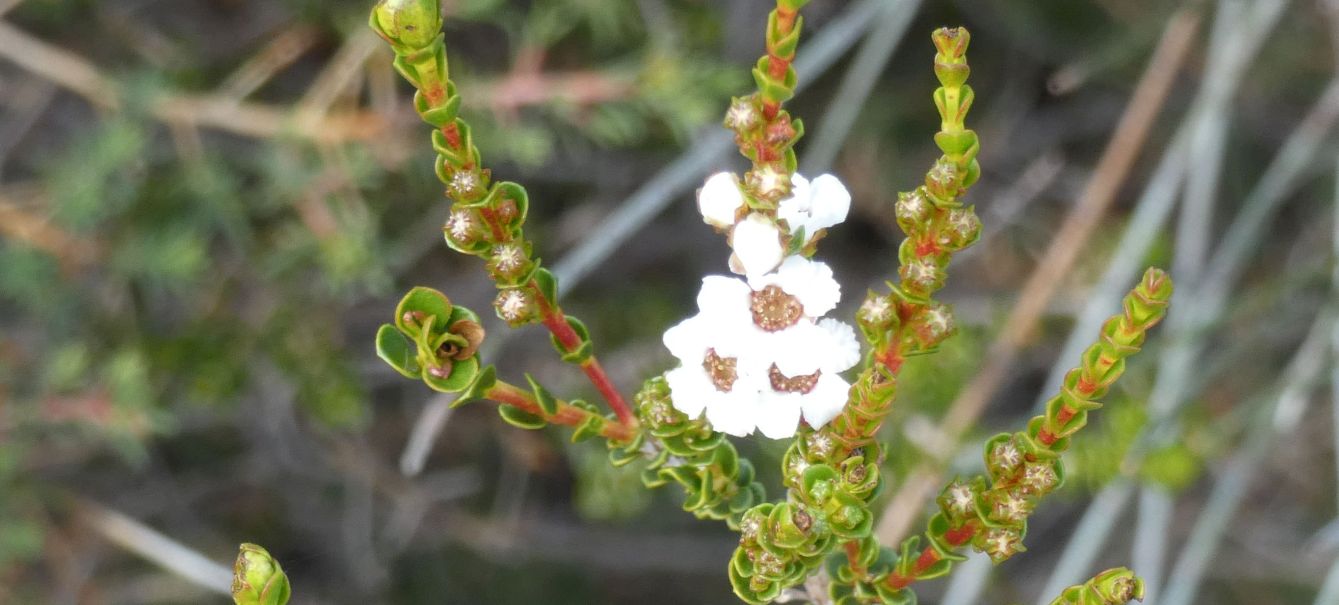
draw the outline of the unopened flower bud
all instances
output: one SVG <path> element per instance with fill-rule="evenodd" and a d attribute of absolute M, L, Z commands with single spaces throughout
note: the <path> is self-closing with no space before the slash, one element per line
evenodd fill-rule
<path fill-rule="evenodd" d="M 390 42 L 414 49 L 418 49 L 428 46 L 437 35 L 441 27 L 439 0 L 381 0 L 374 9 L 372 17 L 381 34 Z"/>
<path fill-rule="evenodd" d="M 933 206 L 926 198 L 924 192 L 919 188 L 909 193 L 900 193 L 895 206 L 895 213 L 898 224 L 907 233 L 919 232 L 924 229 L 932 214 Z"/>
<path fill-rule="evenodd" d="M 1022 537 L 1019 531 L 1007 528 L 994 528 L 978 535 L 973 545 L 980 551 L 991 557 L 992 561 L 998 564 L 1018 553 L 1026 550 L 1022 543 Z"/>
<path fill-rule="evenodd" d="M 877 294 L 870 290 L 866 298 L 857 311 L 856 317 L 862 328 L 871 333 L 881 333 L 887 330 L 895 323 L 897 318 L 894 305 L 891 296 Z"/>
<path fill-rule="evenodd" d="M 1011 439 L 994 444 L 988 452 L 986 459 L 987 468 L 995 478 L 1012 477 L 1023 463 L 1023 454 Z"/>
<path fill-rule="evenodd" d="M 925 184 L 926 188 L 933 197 L 940 200 L 949 200 L 957 197 L 961 183 L 960 174 L 957 166 L 947 159 L 942 158 L 926 173 Z"/>
<path fill-rule="evenodd" d="M 726 115 L 724 122 L 725 127 L 740 133 L 752 130 L 761 123 L 761 113 L 757 105 L 755 97 L 745 97 L 734 99 Z"/>
<path fill-rule="evenodd" d="M 471 170 L 456 170 L 451 176 L 447 186 L 447 193 L 453 199 L 460 201 L 471 201 L 482 195 L 485 191 L 483 182 L 478 172 Z"/>
<path fill-rule="evenodd" d="M 494 307 L 498 317 L 512 326 L 518 326 L 529 322 L 534 318 L 535 312 L 534 304 L 530 297 L 524 290 L 517 288 L 506 288 L 499 293 L 494 302 Z"/>
<path fill-rule="evenodd" d="M 976 242 L 980 235 L 982 226 L 980 220 L 971 208 L 955 208 L 949 212 L 945 226 L 945 234 L 947 238 L 947 245 L 954 249 L 961 249 Z"/>
<path fill-rule="evenodd" d="M 936 290 L 942 280 L 939 268 L 932 260 L 925 258 L 912 260 L 900 268 L 900 275 L 903 281 L 919 290 Z"/>
<path fill-rule="evenodd" d="M 526 275 L 532 265 L 526 247 L 522 243 L 513 241 L 493 246 L 487 265 L 488 270 L 500 281 L 512 282 Z"/>
<path fill-rule="evenodd" d="M 1129 570 L 1124 568 L 1117 568 L 1102 572 L 1092 580 L 1092 584 L 1098 593 L 1109 603 L 1126 603 L 1132 600 L 1142 601 L 1144 596 L 1144 583 Z"/>
<path fill-rule="evenodd" d="M 482 219 L 475 210 L 467 208 L 457 208 L 452 211 L 443 228 L 443 232 L 450 243 L 459 248 L 466 248 L 478 242 L 483 233 Z"/>
<path fill-rule="evenodd" d="M 747 173 L 745 180 L 746 187 L 758 198 L 774 203 L 791 192 L 791 183 L 787 174 L 768 164 Z"/>
<path fill-rule="evenodd" d="M 263 548 L 257 545 L 244 543 L 235 562 L 231 592 L 236 605 L 284 605 L 290 598 L 291 590 L 288 580 L 277 561 Z"/>
<path fill-rule="evenodd" d="M 955 328 L 953 315 L 949 307 L 938 303 L 932 303 L 930 307 L 917 316 L 915 326 L 917 336 L 922 340 L 922 344 L 927 347 L 934 346 L 952 334 Z"/>

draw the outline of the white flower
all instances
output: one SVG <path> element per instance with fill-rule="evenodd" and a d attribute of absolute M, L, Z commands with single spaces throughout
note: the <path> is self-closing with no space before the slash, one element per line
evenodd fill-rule
<path fill-rule="evenodd" d="M 797 173 L 792 178 L 792 195 L 779 203 L 777 217 L 786 221 L 792 234 L 796 234 L 803 227 L 806 244 L 820 230 L 834 226 L 844 221 L 850 209 L 851 199 L 850 193 L 837 177 L 827 174 L 817 177 L 811 182 Z"/>
<path fill-rule="evenodd" d="M 707 311 L 683 321 L 666 331 L 663 338 L 664 344 L 682 364 L 665 374 L 670 390 L 673 407 L 695 419 L 705 410 L 708 420 L 717 431 L 744 437 L 754 430 L 759 404 L 758 391 L 763 377 L 760 369 L 750 363 L 750 359 L 739 357 L 746 349 L 747 339 L 741 337 L 739 324 L 731 324 Z"/>
<path fill-rule="evenodd" d="M 745 205 L 745 200 L 735 176 L 728 172 L 720 172 L 708 178 L 698 194 L 698 206 L 705 222 L 719 228 L 728 228 L 735 224 L 737 211 Z"/>
<path fill-rule="evenodd" d="M 750 275 L 748 279 L 749 286 L 759 292 L 769 285 L 776 285 L 788 294 L 795 297 L 803 307 L 805 315 L 809 317 L 821 317 L 836 306 L 840 299 L 840 285 L 833 276 L 832 270 L 826 263 L 810 260 L 798 255 L 793 255 L 785 259 L 776 272 L 760 275 Z"/>
<path fill-rule="evenodd" d="M 751 213 L 734 227 L 731 242 L 734 253 L 734 260 L 738 260 L 742 273 L 749 275 L 760 275 L 771 271 L 781 263 L 784 252 L 780 241 L 781 232 L 770 218 L 760 213 Z"/>
<path fill-rule="evenodd" d="M 792 437 L 802 419 L 814 428 L 822 427 L 838 415 L 847 403 L 850 384 L 840 375 L 860 361 L 861 351 L 852 326 L 822 315 L 834 308 L 840 297 L 839 287 L 826 264 L 792 256 L 774 273 L 751 277 L 750 281 L 721 276 L 705 277 L 697 298 L 699 314 L 671 328 L 663 337 L 666 345 L 682 365 L 666 374 L 674 407 L 693 417 L 705 412 L 714 429 L 740 437 L 757 430 L 772 439 Z"/>
<path fill-rule="evenodd" d="M 804 322 L 763 339 L 763 346 L 773 359 L 762 393 L 763 406 L 771 417 L 767 426 L 760 420 L 759 427 L 768 437 L 779 438 L 794 434 L 800 415 L 812 428 L 822 427 L 838 415 L 847 403 L 850 384 L 839 374 L 857 364 L 860 357 L 859 345 L 851 325 L 832 319 L 823 319 L 816 324 Z"/>

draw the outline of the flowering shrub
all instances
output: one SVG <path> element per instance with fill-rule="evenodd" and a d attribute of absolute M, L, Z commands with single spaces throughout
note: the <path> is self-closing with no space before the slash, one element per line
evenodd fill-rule
<path fill-rule="evenodd" d="M 440 392 L 459 393 L 455 406 L 482 400 L 495 402 L 504 421 L 527 430 L 565 424 L 577 440 L 602 438 L 615 465 L 640 465 L 648 489 L 676 483 L 685 493 L 684 509 L 700 518 L 722 520 L 740 533 L 739 546 L 727 564 L 734 593 L 747 603 L 764 603 L 803 590 L 812 601 L 845 604 L 914 604 L 913 583 L 946 575 L 968 545 L 999 562 L 1023 551 L 1028 517 L 1065 479 L 1061 455 L 1168 307 L 1172 286 L 1165 273 L 1150 268 L 1041 414 L 1020 431 L 997 435 L 985 443 L 985 475 L 951 482 L 942 492 L 926 532 L 892 548 L 872 536 L 875 515 L 870 505 L 884 484 L 878 431 L 891 409 L 904 359 L 932 352 L 956 330 L 951 308 L 935 299 L 953 255 L 978 241 L 982 224 L 963 197 L 979 177 L 977 135 L 964 124 L 974 99 L 965 55 L 971 37 L 962 27 L 934 31 L 934 71 L 941 86 L 932 95 L 942 123 L 934 140 L 942 152 L 919 187 L 899 195 L 893 212 L 906 237 L 899 249 L 897 279 L 885 292 L 867 292 L 852 324 L 828 316 L 841 300 L 841 287 L 816 252 L 826 232 L 846 219 L 852 196 L 835 175 L 799 176 L 794 146 L 805 126 L 783 107 L 795 89 L 794 57 L 803 22 L 798 12 L 807 0 L 779 0 L 767 23 L 766 52 L 753 69 L 758 92 L 733 100 L 724 120 L 751 167 L 745 174 L 715 173 L 700 188 L 696 203 L 705 223 L 725 236 L 732 251 L 720 274 L 703 277 L 694 315 L 667 329 L 662 340 L 679 365 L 645 382 L 629 404 L 603 370 L 586 326 L 560 309 L 554 276 L 533 256 L 524 229 L 529 199 L 523 186 L 493 179 L 458 112 L 462 98 L 449 77 L 437 0 L 383 0 L 372 12 L 371 25 L 396 51 L 395 67 L 417 90 L 414 107 L 432 129 L 437 172 L 453 205 L 443 233 L 451 249 L 480 258 L 498 289 L 494 311 L 509 325 L 543 324 L 562 360 L 578 366 L 598 390 L 609 412 L 588 402 L 562 399 L 527 375 L 525 387 L 506 382 L 477 356 L 484 334 L 477 315 L 430 288 L 414 288 L 376 336 L 377 353 L 397 371 Z M 772 501 L 728 438 L 755 434 L 791 441 L 783 459 L 783 496 Z M 1142 585 L 1129 571 L 1117 568 L 1064 591 L 1057 604 L 1122 603 L 1142 595 Z M 244 549 L 237 594 L 253 595 L 260 568 L 258 551 Z"/>

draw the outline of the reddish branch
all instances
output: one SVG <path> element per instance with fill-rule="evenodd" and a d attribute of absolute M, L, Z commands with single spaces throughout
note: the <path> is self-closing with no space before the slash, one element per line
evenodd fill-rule
<path fill-rule="evenodd" d="M 484 394 L 489 398 L 499 403 L 510 405 L 542 418 L 551 423 L 574 427 L 583 425 L 596 415 L 584 409 L 559 401 L 556 413 L 549 415 L 544 412 L 530 392 L 514 385 L 499 381 Z M 600 432 L 603 437 L 613 441 L 628 441 L 634 436 L 633 428 L 624 423 L 605 422 Z"/>
<path fill-rule="evenodd" d="M 637 423 L 628 404 L 596 358 L 592 355 L 579 364 L 583 371 L 614 412 L 620 423 L 630 430 Z M 536 296 L 543 323 L 566 351 L 576 351 L 582 344 L 582 339 L 570 325 L 565 315 L 555 302 L 549 300 L 542 295 L 537 285 L 531 282 L 531 290 Z"/>
<path fill-rule="evenodd" d="M 927 572 L 930 568 L 941 560 L 937 551 L 931 546 L 927 546 L 921 553 L 912 569 L 910 574 L 905 576 L 895 571 L 888 576 L 886 583 L 891 587 L 899 590 L 905 588 L 916 581 L 922 575 Z M 973 523 L 968 522 L 959 528 L 946 532 L 945 538 L 948 543 L 955 547 L 961 546 L 969 542 L 975 534 L 976 529 Z"/>

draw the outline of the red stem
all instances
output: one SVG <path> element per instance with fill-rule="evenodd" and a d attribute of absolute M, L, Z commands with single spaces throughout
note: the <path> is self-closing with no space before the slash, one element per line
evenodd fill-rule
<path fill-rule="evenodd" d="M 636 422 L 630 408 L 623 397 L 596 358 L 593 355 L 580 364 L 583 371 L 608 404 L 622 424 L 630 429 Z M 541 294 L 537 284 L 531 282 L 530 288 L 535 295 L 540 309 L 542 321 L 565 350 L 572 351 L 581 346 L 581 338 L 567 321 L 566 317 L 560 308 Z"/>
<path fill-rule="evenodd" d="M 529 391 L 505 382 L 499 381 L 485 393 L 487 397 L 497 402 L 517 407 L 527 412 L 544 418 L 549 422 L 573 427 L 582 425 L 594 414 L 560 401 L 557 412 L 551 416 L 545 414 Z M 600 435 L 615 441 L 626 441 L 632 438 L 633 432 L 631 427 L 623 423 L 605 423 Z"/>
<path fill-rule="evenodd" d="M 919 576 L 925 573 L 934 565 L 940 561 L 940 557 L 937 551 L 931 546 L 927 546 L 920 554 L 909 576 L 905 576 L 897 572 L 890 574 L 886 581 L 889 586 L 897 590 L 901 590 L 918 580 Z M 956 547 L 968 543 L 975 534 L 975 528 L 971 522 L 965 524 L 960 528 L 946 532 L 945 539 L 950 545 Z"/>

